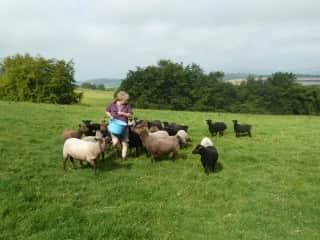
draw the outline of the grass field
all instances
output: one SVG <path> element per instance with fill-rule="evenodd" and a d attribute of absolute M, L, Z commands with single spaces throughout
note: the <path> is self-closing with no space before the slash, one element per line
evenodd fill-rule
<path fill-rule="evenodd" d="M 144 155 L 137 158 L 129 157 L 128 161 L 113 160 L 113 154 L 107 153 L 105 162 L 99 162 L 96 177 L 91 169 L 78 167 L 75 171 L 69 161 L 67 172 L 62 169 L 62 143 L 60 135 L 64 127 L 75 127 L 84 119 L 98 121 L 103 118 L 105 105 L 112 100 L 112 93 L 100 91 L 85 91 L 83 103 L 79 105 L 68 106 L 26 103 L 0 102 L 0 239 L 94 239 L 269 239 L 295 239 L 316 240 L 320 239 L 320 161 L 319 153 L 320 133 L 320 117 L 258 115 L 166 111 L 134 109 L 136 116 L 142 119 L 156 119 L 172 121 L 189 125 L 192 141 L 187 149 L 181 150 L 181 159 L 175 162 L 170 159 L 163 158 L 154 164 Z M 198 155 L 191 155 L 192 148 L 205 136 L 209 135 L 205 122 L 208 118 L 224 121 L 229 125 L 225 136 L 212 138 L 220 154 L 218 171 L 208 176 L 204 174 Z M 232 127 L 232 119 L 253 124 L 253 138 L 235 138 Z"/>

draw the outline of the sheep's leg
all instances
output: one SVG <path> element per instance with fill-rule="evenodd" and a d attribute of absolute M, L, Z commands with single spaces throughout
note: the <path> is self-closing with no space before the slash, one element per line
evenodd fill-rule
<path fill-rule="evenodd" d="M 65 171 L 66 169 L 66 163 L 68 159 L 68 156 L 64 158 L 63 161 L 63 167 Z"/>
<path fill-rule="evenodd" d="M 96 174 L 96 160 L 95 158 L 92 162 L 92 165 L 94 170 L 94 174 Z"/>
<path fill-rule="evenodd" d="M 151 161 L 152 163 L 155 162 L 156 154 L 150 153 L 151 157 Z"/>
<path fill-rule="evenodd" d="M 205 168 L 205 171 L 206 175 L 209 175 L 209 169 L 207 165 Z"/>
<path fill-rule="evenodd" d="M 252 137 L 251 132 L 252 131 L 248 131 L 248 135 L 251 137 Z"/>
<path fill-rule="evenodd" d="M 71 161 L 74 169 L 76 169 L 76 167 L 73 157 L 70 157 L 70 161 Z"/>
<path fill-rule="evenodd" d="M 179 159 L 179 155 L 177 150 L 174 150 L 173 153 L 174 159 L 177 160 Z"/>

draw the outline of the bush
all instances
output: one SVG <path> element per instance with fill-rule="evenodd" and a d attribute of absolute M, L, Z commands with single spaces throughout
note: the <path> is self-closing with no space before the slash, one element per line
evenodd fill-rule
<path fill-rule="evenodd" d="M 17 55 L 4 58 L 2 62 L 0 62 L 0 99 L 6 100 L 39 102 L 65 104 L 78 103 L 81 99 L 81 94 L 73 92 L 75 88 L 74 71 L 74 65 L 72 61 L 67 62 L 63 60 L 47 59 L 39 56 L 33 57 L 28 54 L 24 55 Z"/>

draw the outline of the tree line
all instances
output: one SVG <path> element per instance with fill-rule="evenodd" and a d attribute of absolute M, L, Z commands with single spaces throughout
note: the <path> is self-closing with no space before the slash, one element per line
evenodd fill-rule
<path fill-rule="evenodd" d="M 16 54 L 18 55 L 6 57 L 0 62 L 0 99 L 15 101 L 26 101 L 52 103 L 64 104 L 79 103 L 82 97 L 82 93 L 77 93 L 74 91 L 76 87 L 74 77 L 74 63 L 70 61 L 51 59 L 46 59 L 40 56 L 34 57 L 28 54 L 22 55 Z"/>
<path fill-rule="evenodd" d="M 296 83 L 296 76 L 292 73 L 276 72 L 266 79 L 261 79 L 250 76 L 239 85 L 234 85 L 223 80 L 224 72 L 213 72 L 205 73 L 201 67 L 196 64 L 192 64 L 184 66 L 183 63 L 176 63 L 169 60 L 160 60 L 156 66 L 138 67 L 134 70 L 130 70 L 118 89 L 127 91 L 130 95 L 130 101 L 135 107 L 142 108 L 167 109 L 178 110 L 205 111 L 247 113 L 288 114 L 320 114 L 320 89 L 315 86 L 306 86 Z"/>
<path fill-rule="evenodd" d="M 103 85 L 105 84 L 96 84 L 88 82 L 85 82 L 81 83 L 80 87 L 83 88 L 87 89 L 100 90 L 106 90 L 105 86 Z"/>

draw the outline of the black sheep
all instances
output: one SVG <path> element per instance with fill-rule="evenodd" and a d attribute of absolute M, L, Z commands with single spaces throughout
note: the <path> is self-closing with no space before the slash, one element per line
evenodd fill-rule
<path fill-rule="evenodd" d="M 129 127 L 129 148 L 130 150 L 134 148 L 135 150 L 135 155 L 136 157 L 142 152 L 143 146 L 142 142 L 139 135 L 132 130 L 132 127 Z"/>
<path fill-rule="evenodd" d="M 184 125 L 180 125 L 175 123 L 172 123 L 168 124 L 168 122 L 162 122 L 164 123 L 164 127 L 163 130 L 167 131 L 170 136 L 172 136 L 176 135 L 179 130 L 185 130 L 183 131 L 188 132 L 188 126 Z"/>
<path fill-rule="evenodd" d="M 216 136 L 218 132 L 219 134 L 219 136 L 223 136 L 225 128 L 226 129 L 227 129 L 227 125 L 223 122 L 212 122 L 212 120 L 206 120 L 207 123 L 209 128 L 209 132 L 211 133 L 211 136 Z"/>
<path fill-rule="evenodd" d="M 242 135 L 247 135 L 251 137 L 252 136 L 251 133 L 252 126 L 248 124 L 239 124 L 237 120 L 232 120 L 234 125 L 234 130 L 236 134 L 236 137 L 240 137 Z"/>
<path fill-rule="evenodd" d="M 131 123 L 129 127 L 129 150 L 134 149 L 135 149 L 135 155 L 136 157 L 141 153 L 143 149 L 143 145 L 139 135 L 132 130 L 135 128 L 135 127 L 143 122 L 142 120 L 138 120 L 136 117 Z"/>
<path fill-rule="evenodd" d="M 217 162 L 219 156 L 217 151 L 215 147 L 213 146 L 211 146 L 205 147 L 199 144 L 198 144 L 194 150 L 193 149 L 192 154 L 200 154 L 201 156 L 201 162 L 206 174 L 209 174 L 210 172 L 214 172 L 216 162 Z"/>
<path fill-rule="evenodd" d="M 87 136 L 94 136 L 96 135 L 96 131 L 100 130 L 101 126 L 100 124 L 96 123 L 91 123 L 91 120 L 83 120 L 83 123 L 88 127 L 89 131 L 84 134 Z"/>

